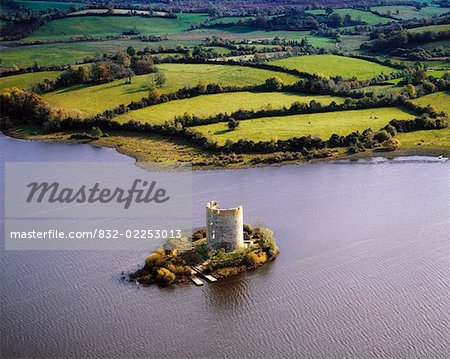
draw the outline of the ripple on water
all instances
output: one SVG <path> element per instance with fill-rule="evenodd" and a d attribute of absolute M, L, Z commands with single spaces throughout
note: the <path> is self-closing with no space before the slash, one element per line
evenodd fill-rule
<path fill-rule="evenodd" d="M 243 204 L 247 221 L 262 220 L 275 231 L 282 252 L 276 261 L 262 268 L 200 288 L 184 284 L 176 289 L 138 288 L 119 279 L 121 273 L 140 264 L 146 253 L 110 251 L 0 252 L 2 283 L 1 300 L 2 320 L 0 325 L 3 355 L 7 357 L 157 357 L 161 358 L 270 357 L 439 358 L 443 358 L 450 350 L 448 335 L 450 327 L 449 312 L 448 249 L 449 227 L 449 165 L 427 159 L 371 160 L 352 163 L 325 163 L 231 171 L 194 172 L 194 223 L 203 224 L 204 203 L 214 198 L 227 206 Z M 15 141 L 0 137 L 7 154 L 20 160 L 129 160 L 115 152 L 84 147 Z"/>

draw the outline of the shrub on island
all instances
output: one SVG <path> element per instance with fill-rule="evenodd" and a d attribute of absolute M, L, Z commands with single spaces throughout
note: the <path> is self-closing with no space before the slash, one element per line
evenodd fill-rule
<path fill-rule="evenodd" d="M 192 249 L 181 251 L 174 249 L 158 248 L 146 258 L 144 266 L 137 271 L 129 275 L 130 281 L 145 285 L 157 284 L 163 287 L 188 281 L 192 274 L 192 267 L 201 267 L 203 272 L 220 278 L 236 274 L 240 272 L 258 267 L 274 259 L 279 254 L 279 249 L 276 245 L 272 230 L 262 227 L 254 228 L 248 225 L 244 225 L 244 231 L 247 244 L 246 248 L 236 251 L 228 252 L 223 249 L 209 249 L 206 244 L 206 233 L 205 228 L 200 228 L 192 234 Z M 171 247 L 172 243 L 168 242 L 164 247 Z"/>

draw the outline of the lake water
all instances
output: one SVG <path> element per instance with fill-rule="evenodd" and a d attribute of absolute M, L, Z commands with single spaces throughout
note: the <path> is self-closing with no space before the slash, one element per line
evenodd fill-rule
<path fill-rule="evenodd" d="M 262 222 L 275 231 L 281 251 L 275 262 L 257 270 L 201 287 L 185 285 L 173 289 L 139 288 L 120 279 L 120 272 L 136 268 L 148 253 L 112 251 L 1 251 L 1 357 L 76 357 L 119 358 L 142 357 L 165 358 L 262 358 L 443 358 L 450 352 L 449 333 L 450 329 L 449 236 L 449 163 L 429 158 L 402 158 L 389 161 L 377 159 L 352 163 L 323 163 L 229 171 L 207 171 L 194 173 L 195 224 L 203 224 L 205 202 L 216 199 L 226 206 L 243 204 L 246 223 Z M 133 166 L 132 160 L 111 150 L 94 148 L 90 146 L 19 141 L 0 136 L 0 147 L 4 161 L 127 161 Z"/>

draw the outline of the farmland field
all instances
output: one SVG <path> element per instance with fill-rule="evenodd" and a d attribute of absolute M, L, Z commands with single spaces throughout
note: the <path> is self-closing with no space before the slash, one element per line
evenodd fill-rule
<path fill-rule="evenodd" d="M 434 25 L 426 26 L 415 28 L 408 30 L 410 32 L 415 33 L 432 32 L 449 31 L 450 29 L 450 24 L 446 25 Z"/>
<path fill-rule="evenodd" d="M 350 15 L 353 20 L 363 21 L 370 25 L 385 23 L 392 21 L 392 20 L 372 13 L 368 11 L 366 11 L 355 9 L 335 9 L 334 12 L 340 14 L 341 16 Z M 319 9 L 317 10 L 309 10 L 308 13 L 315 14 L 325 14 L 324 10 Z"/>
<path fill-rule="evenodd" d="M 372 10 L 376 11 L 383 14 L 389 14 L 395 18 L 398 19 L 408 20 L 416 18 L 416 19 L 420 19 L 443 14 L 449 11 L 449 9 L 431 6 L 425 7 L 418 11 L 414 6 L 404 6 L 400 5 L 396 6 L 394 5 L 392 6 L 382 6 L 372 7 Z"/>
<path fill-rule="evenodd" d="M 400 133 L 397 135 L 399 140 L 400 140 L 403 148 L 429 148 L 439 150 L 448 150 L 450 142 L 450 127 L 445 128 L 447 129 L 422 131 L 417 131 L 406 133 Z M 424 96 L 414 100 L 413 102 L 422 106 L 430 105 L 438 111 L 443 111 L 450 115 L 450 92 L 440 92 Z"/>
<path fill-rule="evenodd" d="M 207 117 L 216 114 L 225 112 L 229 114 L 240 109 L 251 110 L 257 110 L 271 108 L 275 109 L 284 106 L 289 107 L 293 102 L 297 101 L 309 103 L 312 99 L 327 105 L 333 101 L 340 103 L 343 99 L 338 97 L 324 96 L 315 96 L 300 94 L 278 92 L 270 93 L 235 92 L 233 93 L 227 93 L 207 95 L 192 98 L 173 101 L 129 112 L 116 118 L 119 121 L 124 122 L 133 119 L 142 122 L 157 123 L 162 124 L 168 121 L 172 121 L 175 116 L 180 116 L 187 112 L 201 118 Z"/>
<path fill-rule="evenodd" d="M 223 17 L 219 18 L 209 21 L 208 24 L 216 24 L 221 23 L 226 24 L 233 23 L 237 23 L 241 21 L 249 20 L 250 19 L 255 19 L 252 17 Z"/>
<path fill-rule="evenodd" d="M 391 22 L 393 20 L 383 17 L 379 16 L 370 12 L 361 10 L 353 9 L 336 9 L 335 12 L 343 16 L 348 14 L 349 15 L 350 15 L 353 20 L 358 20 L 363 21 L 370 25 L 373 25 L 383 23 Z"/>
<path fill-rule="evenodd" d="M 446 91 L 448 92 L 441 92 L 435 93 L 418 98 L 413 101 L 413 102 L 423 106 L 431 105 L 432 106 L 438 111 L 443 111 L 447 113 L 448 114 L 450 114 L 450 91 Z"/>
<path fill-rule="evenodd" d="M 77 85 L 62 89 L 45 95 L 50 104 L 63 108 L 80 110 L 84 116 L 93 115 L 121 104 L 127 104 L 147 96 L 151 83 L 148 75 L 141 75 L 133 78 L 132 84 L 125 84 L 125 80 L 119 80 L 109 83 L 95 86 Z M 211 83 L 219 83 L 223 85 L 234 85 L 238 86 L 262 84 L 268 78 L 276 76 L 288 83 L 294 83 L 298 77 L 282 73 L 239 66 L 211 65 L 167 64 L 157 65 L 167 77 L 166 84 L 159 89 L 162 93 L 174 92 L 186 85 L 194 86 L 200 81 L 206 84 Z"/>
<path fill-rule="evenodd" d="M 73 5 L 79 6 L 83 6 L 86 4 L 74 2 L 69 2 L 47 1 L 33 1 L 19 0 L 15 0 L 15 3 L 19 4 L 25 8 L 33 11 L 37 11 L 46 9 L 50 8 L 62 10 L 66 10 L 68 9 Z M 1 8 L 3 9 L 4 5 L 2 4 Z M 6 6 L 6 10 L 8 10 L 7 4 Z"/>
<path fill-rule="evenodd" d="M 444 77 L 449 65 L 449 40 L 441 38 L 425 42 L 431 35 L 403 47 L 401 28 L 413 33 L 449 30 L 448 17 L 438 15 L 448 11 L 431 3 L 420 10 L 411 5 L 377 6 L 371 8 L 397 19 L 381 16 L 366 9 L 336 7 L 330 12 L 365 22 L 371 26 L 350 25 L 326 15 L 330 10 L 324 7 L 302 13 L 288 10 L 281 4 L 269 10 L 254 11 L 253 5 L 237 5 L 231 12 L 224 7 L 193 10 L 187 1 L 188 11 L 180 11 L 174 2 L 131 5 L 140 15 L 128 15 L 130 7 L 119 0 L 112 9 L 87 0 L 94 7 L 67 14 L 35 14 L 30 19 L 5 11 L 2 21 L 11 20 L 3 29 L 5 41 L 1 43 L 0 70 L 2 74 L 14 73 L 18 68 L 27 74 L 1 78 L 0 89 L 14 86 L 28 88 L 46 78 L 55 78 L 70 66 L 87 66 L 83 71 L 65 73 L 65 85 L 47 86 L 42 96 L 46 108 L 55 109 L 50 114 L 60 120 L 77 113 L 84 119 L 103 114 L 102 120 L 116 120 L 122 123 L 132 120 L 154 124 L 165 124 L 172 131 L 174 117 L 189 114 L 202 118 L 225 112 L 230 114 L 238 110 L 276 109 L 289 106 L 296 101 L 307 103 L 314 100 L 326 105 L 332 101 L 354 103 L 359 110 L 328 112 L 313 109 L 311 114 L 269 117 L 276 113 L 263 118 L 199 126 L 194 128 L 220 144 L 242 138 L 253 140 L 285 139 L 294 136 L 312 135 L 327 139 L 332 133 L 347 134 L 370 127 L 377 131 L 393 118 L 408 119 L 418 115 L 400 107 L 403 97 L 423 106 L 430 105 L 439 110 L 450 112 L 447 91 L 423 96 L 435 89 L 448 90 L 448 79 Z M 417 123 L 416 132 L 397 134 L 406 147 L 438 147 L 445 142 L 447 130 L 424 132 Z M 156 79 L 161 81 L 152 96 L 173 93 L 182 88 L 186 89 L 166 102 L 123 113 L 116 108 L 147 98 L 156 85 Z M 299 77 L 281 71 L 263 70 L 265 64 L 320 76 L 309 78 L 301 95 L 288 86 L 298 81 Z M 223 92 L 198 96 L 198 91 L 192 88 L 200 83 L 239 87 L 248 86 L 247 91 Z M 203 139 L 193 139 L 181 130 L 184 143 L 209 151 L 221 151 L 202 144 Z M 18 1 L 36 9 L 54 4 L 61 9 L 67 8 L 71 3 Z M 131 139 L 133 131 L 124 135 L 119 131 L 103 142 L 112 143 L 119 138 L 127 138 L 126 143 L 139 144 L 139 138 Z M 262 88 L 251 88 L 275 77 L 282 81 L 271 83 L 271 92 L 258 92 Z M 381 145 L 380 139 L 363 143 L 367 150 Z M 406 86 L 404 80 L 413 81 L 418 98 Z M 144 136 L 147 142 L 167 132 L 153 128 L 160 135 Z M 217 64 L 227 60 L 234 60 L 243 66 Z M 387 43 L 386 48 L 377 47 L 376 36 Z M 146 16 L 152 9 L 166 18 Z M 369 86 L 360 80 L 373 79 L 384 74 Z M 249 19 L 259 19 L 249 25 L 240 22 Z M 126 131 L 141 130 L 130 125 Z M 427 80 L 423 77 L 422 68 L 426 69 Z M 396 67 L 381 65 L 384 61 Z M 347 149 L 339 148 L 337 152 L 344 153 Z M 144 53 L 151 53 L 153 62 Z M 156 76 L 156 69 L 165 76 Z M 19 92 L 15 96 L 30 96 Z M 356 101 L 363 95 L 366 101 Z M 393 21 L 397 25 L 385 26 Z M 69 110 L 57 112 L 58 108 Z"/>
<path fill-rule="evenodd" d="M 390 73 L 395 71 L 394 69 L 383 65 L 359 59 L 352 58 L 333 55 L 313 55 L 311 56 L 304 56 L 287 58 L 271 61 L 272 64 L 291 69 L 296 69 L 303 72 L 314 73 L 332 76 L 343 76 L 344 78 L 348 78 L 354 76 L 360 79 L 367 79 L 375 77 L 382 73 Z"/>
<path fill-rule="evenodd" d="M 273 39 L 277 37 L 283 39 L 300 41 L 306 37 L 312 45 L 319 47 L 332 47 L 336 44 L 333 39 L 320 36 L 311 36 L 309 31 L 270 31 L 258 30 L 252 27 L 243 25 L 241 26 L 235 26 L 231 27 L 223 26 L 224 27 L 219 26 L 212 28 L 206 28 L 190 31 L 187 33 L 176 34 L 175 38 L 182 39 L 202 39 L 206 36 L 215 36 L 230 39 L 245 39 L 250 40 Z"/>
<path fill-rule="evenodd" d="M 74 37 L 87 36 L 101 37 L 104 36 L 121 35 L 125 32 L 131 30 L 135 27 L 140 32 L 145 35 L 160 35 L 177 33 L 189 29 L 192 23 L 199 22 L 206 18 L 205 15 L 197 14 L 182 14 L 176 19 L 149 18 L 138 16 L 96 16 L 68 17 L 51 21 L 35 32 L 31 36 L 26 38 L 27 41 L 46 40 L 66 40 Z"/>
<path fill-rule="evenodd" d="M 174 41 L 168 40 L 156 42 L 144 42 L 137 40 L 107 40 L 105 41 L 99 41 L 81 42 L 52 44 L 32 45 L 2 48 L 1 52 L 2 66 L 6 67 L 10 67 L 15 65 L 19 67 L 30 67 L 36 62 L 40 66 L 60 65 L 71 64 L 84 60 L 86 58 L 93 58 L 102 56 L 104 54 L 112 54 L 125 49 L 129 46 L 133 47 L 137 50 L 143 50 L 144 48 L 155 49 L 159 47 L 174 48 L 179 45 L 193 46 L 199 44 L 199 41 Z"/>
<path fill-rule="evenodd" d="M 45 79 L 55 79 L 59 75 L 60 71 L 43 71 L 45 72 L 40 72 L 23 74 L 5 77 L 0 78 L 0 90 L 7 88 L 17 87 L 20 88 L 28 88 L 32 85 L 39 82 L 43 81 Z"/>
<path fill-rule="evenodd" d="M 272 139 L 285 139 L 309 135 L 318 136 L 323 139 L 327 139 L 333 134 L 346 135 L 357 130 L 362 131 L 367 128 L 378 130 L 387 124 L 391 119 L 411 119 L 415 117 L 401 108 L 373 108 L 375 109 L 307 114 L 265 118 L 241 121 L 239 127 L 233 131 L 229 131 L 227 127 L 227 123 L 218 123 L 209 125 L 193 127 L 198 131 L 210 137 L 221 144 L 225 143 L 227 139 L 234 141 L 241 139 L 247 139 L 255 141 L 268 141 Z"/>
<path fill-rule="evenodd" d="M 205 49 L 212 50 L 220 54 L 221 54 L 225 55 L 230 53 L 232 51 L 229 49 L 224 47 L 216 46 L 212 46 L 208 47 L 205 47 Z"/>

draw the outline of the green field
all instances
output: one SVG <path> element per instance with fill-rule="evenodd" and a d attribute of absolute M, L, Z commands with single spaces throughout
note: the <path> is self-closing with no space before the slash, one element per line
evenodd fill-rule
<path fill-rule="evenodd" d="M 270 108 L 279 108 L 283 106 L 289 107 L 293 102 L 297 101 L 309 103 L 312 99 L 327 105 L 333 101 L 340 103 L 343 99 L 338 97 L 309 95 L 277 92 L 270 93 L 236 92 L 234 93 L 227 93 L 207 95 L 192 98 L 173 101 L 129 112 L 116 118 L 116 120 L 123 122 L 133 119 L 142 122 L 156 123 L 160 124 L 173 120 L 175 116 L 180 116 L 186 113 L 194 114 L 198 117 L 203 118 L 220 113 L 231 113 L 240 109 L 251 110 L 256 110 Z"/>
<path fill-rule="evenodd" d="M 414 6 L 406 6 L 400 5 L 396 6 L 394 5 L 392 6 L 380 6 L 372 7 L 372 10 L 379 12 L 383 14 L 389 14 L 394 18 L 402 20 L 421 19 L 434 16 L 438 16 L 445 13 L 449 12 L 449 8 L 445 8 L 430 6 L 425 7 L 418 11 Z"/>
<path fill-rule="evenodd" d="M 267 30 L 242 24 L 240 20 L 252 19 L 257 14 L 244 6 L 223 13 L 228 16 L 209 21 L 210 15 L 206 13 L 177 13 L 177 19 L 143 16 L 151 8 L 166 9 L 164 2 L 151 5 L 137 2 L 142 16 L 128 14 L 128 10 L 118 8 L 117 2 L 114 14 L 106 14 L 107 8 L 87 10 L 92 14 L 79 13 L 46 22 L 24 39 L 1 42 L 0 71 L 4 73 L 15 67 L 24 68 L 36 64 L 41 67 L 56 65 L 89 66 L 92 62 L 107 58 L 115 61 L 114 55 L 130 46 L 136 50 L 157 49 L 158 54 L 153 54 L 156 63 L 169 56 L 183 56 L 184 50 L 176 47 L 187 47 L 192 51 L 196 45 L 217 52 L 221 55 L 203 62 L 194 57 L 195 64 L 167 63 L 154 65 L 165 75 L 166 81 L 157 91 L 162 94 L 173 93 L 182 88 L 211 83 L 239 87 L 263 84 L 268 78 L 277 77 L 287 84 L 294 84 L 300 78 L 283 72 L 259 69 L 248 63 L 265 57 L 266 63 L 306 73 L 320 75 L 325 82 L 336 76 L 346 79 L 356 78 L 363 81 L 399 70 L 392 67 L 351 57 L 369 53 L 361 44 L 371 42 L 370 33 L 387 27 L 376 25 L 394 22 L 408 26 L 404 20 L 419 18 L 421 27 L 407 30 L 411 33 L 450 30 L 450 24 L 422 26 L 437 23 L 432 17 L 447 12 L 448 8 L 440 8 L 429 0 L 425 0 L 431 5 L 419 10 L 409 5 L 375 6 L 370 9 L 395 16 L 397 20 L 377 15 L 368 10 L 344 8 L 334 10 L 338 15 L 350 15 L 353 20 L 363 21 L 372 26 L 358 27 L 343 27 L 340 42 L 331 37 L 312 35 L 310 31 Z M 391 107 L 270 117 L 241 121 L 235 130 L 229 131 L 227 122 L 192 127 L 220 144 L 245 138 L 254 141 L 284 139 L 309 135 L 327 139 L 334 133 L 344 135 L 369 128 L 375 131 L 383 127 L 392 119 L 412 119 L 417 115 L 404 107 Z M 314 100 L 326 105 L 333 101 L 341 103 L 345 98 L 339 97 L 281 92 L 259 92 L 243 91 L 204 95 L 167 102 L 128 112 L 113 119 L 123 123 L 130 120 L 154 124 L 163 124 L 187 113 L 200 118 L 243 110 L 277 109 L 290 106 L 295 102 L 307 103 Z M 132 77 L 130 84 L 124 79 L 102 84 L 75 84 L 42 95 L 50 106 L 80 113 L 83 119 L 147 97 L 155 82 L 155 73 Z M 219 156 L 186 140 L 176 140 L 159 136 L 114 132 L 99 141 L 110 146 L 125 146 L 130 154 L 158 152 L 157 158 L 193 160 L 215 162 Z M 411 44 L 403 57 L 373 52 L 374 56 L 400 64 L 415 66 L 419 47 L 424 58 L 428 58 L 425 51 L 433 52 L 433 58 L 421 61 L 429 76 L 440 77 L 449 69 L 448 57 L 449 41 L 441 41 Z M 408 149 L 429 149 L 450 152 L 450 128 L 442 130 L 422 131 L 396 134 L 406 153 L 416 153 Z M 46 78 L 56 79 L 60 71 L 45 71 L 0 78 L 0 90 L 13 87 L 28 88 Z M 412 100 L 421 106 L 432 105 L 436 110 L 450 113 L 450 92 L 439 92 Z M 380 85 L 358 88 L 353 91 L 396 97 L 405 89 L 397 83 L 404 78 L 387 81 Z M 22 6 L 36 11 L 50 7 L 65 10 L 71 6 L 71 2 L 17 0 Z M 215 36 L 245 49 L 245 54 L 237 56 L 224 46 L 210 46 Z M 140 41 L 138 36 L 122 36 L 125 31 L 136 30 L 142 35 L 160 35 L 166 40 L 155 42 Z M 14 30 L 12 22 L 4 32 L 12 37 L 28 29 L 22 22 Z M 323 50 L 296 47 L 292 41 L 300 41 L 306 38 L 315 47 Z M 235 60 L 252 66 L 218 65 L 218 60 Z M 326 14 L 324 9 L 307 11 L 313 14 Z M 320 28 L 327 28 L 328 21 L 322 16 L 317 20 L 324 20 Z M 259 50 L 261 58 L 250 51 L 253 46 Z M 278 37 L 273 43 L 284 45 L 263 45 Z M 65 133 L 56 135 L 66 139 L 70 134 Z M 1 4 L 3 12 L 9 11 L 7 5 Z M 335 154 L 346 152 L 342 147 Z M 255 155 L 243 154 L 247 159 Z M 232 16 L 241 13 L 247 17 Z M 179 150 L 182 155 L 170 153 Z M 199 27 L 199 23 L 212 26 Z M 166 16 L 164 12 L 156 16 Z M 298 56 L 305 53 L 313 55 Z"/>
<path fill-rule="evenodd" d="M 442 151 L 446 153 L 450 153 L 450 128 L 447 127 L 446 129 L 435 130 L 417 131 L 406 133 L 401 133 L 396 136 L 401 143 L 401 148 L 410 149 L 412 148 L 417 149 L 424 148 L 433 150 Z"/>
<path fill-rule="evenodd" d="M 339 47 L 345 50 L 353 52 L 358 52 L 362 43 L 366 42 L 369 38 L 365 35 L 342 35 L 341 38 L 342 41 L 339 43 Z"/>
<path fill-rule="evenodd" d="M 407 30 L 412 33 L 434 32 L 447 31 L 449 31 L 450 29 L 450 24 L 445 24 L 447 25 L 435 25 L 425 26 L 411 29 Z"/>
<path fill-rule="evenodd" d="M 50 44 L 10 47 L 2 48 L 0 55 L 2 61 L 1 65 L 4 67 L 10 67 L 15 65 L 21 68 L 31 66 L 36 62 L 40 66 L 73 64 L 86 58 L 91 58 L 100 57 L 104 54 L 113 54 L 125 50 L 128 46 L 132 46 L 137 50 L 145 50 L 143 48 L 156 49 L 162 46 L 168 48 L 174 48 L 179 45 L 192 46 L 198 45 L 201 41 L 179 41 L 167 40 L 156 42 L 144 42 L 137 40 L 110 40 L 106 41 L 98 41 Z"/>
<path fill-rule="evenodd" d="M 48 40 L 66 40 L 72 38 L 81 36 L 98 37 L 116 35 L 121 35 L 135 27 L 142 35 L 155 35 L 172 34 L 184 31 L 189 29 L 192 23 L 201 22 L 205 15 L 199 14 L 180 14 L 178 19 L 149 18 L 138 16 L 96 16 L 68 17 L 61 19 L 54 20 L 45 25 L 23 41 Z"/>
<path fill-rule="evenodd" d="M 15 2 L 27 9 L 34 11 L 38 11 L 50 8 L 54 9 L 65 10 L 69 9 L 73 5 L 80 6 L 85 6 L 85 4 L 73 2 L 68 2 L 46 1 L 33 1 L 19 0 L 15 0 Z M 6 6 L 2 4 L 1 9 L 7 11 L 11 10 L 15 11 L 14 9 L 10 9 Z"/>
<path fill-rule="evenodd" d="M 367 128 L 371 128 L 377 130 L 386 125 L 391 119 L 411 119 L 415 117 L 401 108 L 376 108 L 372 109 L 321 113 L 276 117 L 270 117 L 258 119 L 240 121 L 239 127 L 233 131 L 229 131 L 227 127 L 227 123 L 220 123 L 193 127 L 205 135 L 209 136 L 220 144 L 224 144 L 227 139 L 234 141 L 241 139 L 247 139 L 255 141 L 264 141 L 281 139 L 285 139 L 309 135 L 318 136 L 323 139 L 327 139 L 334 133 L 345 135 L 357 130 L 362 131 Z"/>
<path fill-rule="evenodd" d="M 385 23 L 392 21 L 392 20 L 372 13 L 368 11 L 366 11 L 355 9 L 335 9 L 334 12 L 339 14 L 344 17 L 347 13 L 350 15 L 352 20 L 363 21 L 370 25 L 380 24 Z M 319 10 L 311 10 L 306 12 L 317 15 L 324 15 L 326 10 L 317 9 Z"/>
<path fill-rule="evenodd" d="M 274 39 L 276 37 L 281 39 L 301 41 L 305 36 L 309 40 L 311 44 L 317 47 L 333 47 L 335 43 L 334 39 L 318 36 L 310 35 L 310 31 L 270 31 L 258 30 L 252 27 L 238 25 L 233 27 L 223 26 L 224 27 L 219 26 L 212 28 L 203 28 L 176 35 L 175 38 L 182 39 L 203 39 L 206 37 L 210 37 L 215 36 L 227 39 L 252 40 Z"/>
<path fill-rule="evenodd" d="M 427 73 L 429 77 L 440 78 L 446 74 L 447 73 L 449 73 L 449 71 L 447 71 L 441 70 L 443 71 L 438 70 L 434 70 L 432 71 L 428 71 Z"/>
<path fill-rule="evenodd" d="M 206 47 L 203 47 L 207 50 L 212 50 L 220 54 L 221 54 L 225 55 L 230 53 L 232 51 L 229 49 L 224 47 L 216 46 L 210 46 Z"/>
<path fill-rule="evenodd" d="M 423 106 L 431 105 L 433 107 L 438 111 L 443 111 L 450 115 L 450 91 L 445 92 L 439 92 L 428 95 L 415 99 L 413 102 Z"/>
<path fill-rule="evenodd" d="M 334 55 L 312 55 L 308 56 L 301 56 L 282 59 L 272 61 L 269 63 L 291 69 L 296 69 L 303 72 L 314 73 L 331 76 L 340 76 L 347 78 L 354 76 L 360 79 L 369 79 L 377 76 L 382 73 L 390 73 L 395 71 L 395 69 L 375 63 L 359 59 Z"/>
<path fill-rule="evenodd" d="M 402 87 L 397 85 L 402 79 L 403 78 L 399 78 L 397 79 L 393 79 L 388 81 L 387 80 L 385 84 L 379 85 L 374 85 L 365 87 L 358 89 L 353 90 L 353 92 L 358 92 L 362 90 L 363 91 L 367 93 L 384 94 L 392 93 L 392 95 L 398 95 L 401 93 Z"/>
<path fill-rule="evenodd" d="M 55 79 L 60 72 L 58 71 L 47 71 L 43 72 L 40 72 L 23 74 L 5 77 L 0 78 L 0 90 L 7 88 L 17 87 L 20 88 L 28 88 L 36 83 L 41 82 L 45 79 Z"/>
<path fill-rule="evenodd" d="M 222 23 L 224 24 L 237 23 L 241 21 L 245 21 L 251 19 L 255 19 L 252 17 L 221 17 L 207 22 L 207 24 L 215 24 Z"/>
<path fill-rule="evenodd" d="M 338 9 L 334 11 L 340 14 L 343 16 L 347 14 L 349 14 L 353 20 L 363 21 L 370 25 L 381 24 L 391 22 L 392 20 L 372 13 L 367 11 L 360 10 L 354 9 Z"/>
<path fill-rule="evenodd" d="M 450 127 L 445 128 L 447 129 L 419 131 L 397 134 L 397 136 L 401 143 L 401 148 L 412 148 L 417 149 L 424 148 L 441 151 L 442 150 L 449 154 L 450 148 Z M 450 91 L 445 92 L 440 92 L 424 96 L 413 101 L 422 106 L 430 105 L 438 111 L 443 111 L 450 115 Z"/>
<path fill-rule="evenodd" d="M 425 131 L 418 131 L 406 133 L 399 133 L 397 136 L 401 143 L 403 148 L 427 148 L 435 150 L 445 150 L 448 154 L 450 145 L 450 129 L 448 126 L 446 129 Z M 450 91 L 445 92 L 437 92 L 430 95 L 423 96 L 416 99 L 413 102 L 419 105 L 424 106 L 430 105 L 438 111 L 443 111 L 448 114 L 450 114 Z M 429 74 L 434 75 L 434 71 Z"/>
<path fill-rule="evenodd" d="M 83 116 L 93 115 L 121 104 L 127 104 L 147 96 L 150 84 L 149 75 L 141 75 L 133 78 L 132 84 L 125 84 L 125 80 L 120 80 L 105 84 L 95 86 L 77 85 L 46 94 L 45 97 L 50 104 L 67 109 L 77 109 L 81 111 Z M 165 74 L 167 78 L 166 84 L 160 89 L 161 93 L 173 92 L 186 85 L 194 86 L 201 81 L 206 84 L 211 83 L 219 83 L 223 85 L 234 85 L 239 86 L 261 84 L 268 78 L 277 76 L 287 83 L 294 83 L 298 77 L 282 73 L 239 66 L 182 64 L 163 64 L 158 66 Z"/>

